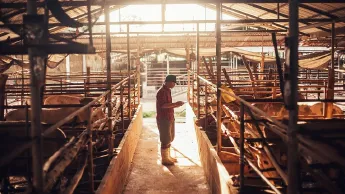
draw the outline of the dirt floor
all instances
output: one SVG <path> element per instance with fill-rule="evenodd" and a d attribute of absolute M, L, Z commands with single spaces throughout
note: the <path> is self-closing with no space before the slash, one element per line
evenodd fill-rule
<path fill-rule="evenodd" d="M 186 126 L 185 119 L 176 119 L 176 136 L 172 145 L 173 155 L 179 161 L 173 166 L 168 167 L 161 165 L 160 146 L 157 126 L 154 118 L 146 118 L 144 121 L 143 131 L 136 149 L 131 167 L 131 171 L 128 178 L 124 192 L 124 194 L 137 194 L 141 193 L 158 194 L 166 193 L 171 194 L 202 194 L 211 193 L 207 184 L 199 158 L 196 138 L 193 129 Z"/>

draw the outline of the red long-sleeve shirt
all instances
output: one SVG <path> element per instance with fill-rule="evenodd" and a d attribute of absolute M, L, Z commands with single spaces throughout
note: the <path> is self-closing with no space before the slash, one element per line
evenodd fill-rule
<path fill-rule="evenodd" d="M 171 90 L 163 84 L 163 85 L 158 91 L 156 97 L 156 108 L 157 114 L 156 119 L 159 120 L 174 120 L 174 109 L 172 108 L 162 108 L 162 106 L 166 103 L 172 103 Z"/>

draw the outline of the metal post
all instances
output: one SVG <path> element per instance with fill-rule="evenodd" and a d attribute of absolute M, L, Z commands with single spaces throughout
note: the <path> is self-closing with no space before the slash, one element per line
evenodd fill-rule
<path fill-rule="evenodd" d="M 21 85 L 21 105 L 23 105 L 24 101 L 24 69 L 22 65 L 21 70 L 21 82 L 22 80 Z M 22 63 L 23 61 L 23 54 L 22 56 Z"/>
<path fill-rule="evenodd" d="M 290 84 L 290 88 L 291 92 L 290 96 L 287 96 L 289 101 L 289 108 L 288 143 L 288 194 L 296 194 L 300 193 L 299 188 L 300 179 L 299 172 L 299 159 L 298 155 L 297 142 L 296 134 L 298 130 L 298 124 L 297 126 L 298 116 L 297 96 L 298 86 L 298 39 L 299 33 L 298 12 L 298 8 L 299 0 L 289 0 L 289 46 L 290 50 L 289 63 L 289 68 L 290 78 L 287 84 Z"/>
<path fill-rule="evenodd" d="M 341 55 L 342 54 L 338 53 L 338 63 L 337 61 L 338 65 L 338 70 L 341 70 L 342 69 L 341 60 Z M 343 75 L 342 77 L 343 73 L 339 71 L 338 72 L 338 79 L 343 79 Z"/>
<path fill-rule="evenodd" d="M 92 138 L 91 121 L 91 108 L 90 106 L 87 110 L 88 115 L 87 124 L 87 132 L 89 141 L 88 142 L 88 158 L 89 164 L 88 162 L 89 178 L 89 185 L 90 193 L 94 193 L 94 176 L 93 159 L 93 145 Z"/>
<path fill-rule="evenodd" d="M 86 74 L 86 65 L 87 67 L 86 60 L 86 55 L 83 54 L 82 68 L 82 69 L 83 76 L 85 72 Z"/>
<path fill-rule="evenodd" d="M 41 115 L 41 97 L 40 92 L 41 86 L 45 83 L 43 82 L 44 78 L 40 76 L 45 74 L 44 72 L 47 59 L 47 56 L 44 52 L 44 50 L 31 47 L 29 47 L 28 52 L 30 64 L 30 77 L 31 99 L 31 138 L 35 141 L 32 145 L 32 151 L 33 189 L 33 193 L 43 193 L 43 172 L 42 165 L 43 167 L 42 144 L 42 139 L 41 135 L 42 131 L 40 113 Z M 39 30 L 33 30 L 38 28 L 39 23 L 29 20 L 37 16 L 37 7 L 36 0 L 27 0 L 27 16 L 24 16 L 24 20 L 28 17 L 27 28 L 27 33 L 35 34 L 26 38 L 26 44 L 44 43 L 47 40 L 45 36 L 46 30 L 43 29 Z M 42 19 L 41 24 L 45 23 Z"/>
<path fill-rule="evenodd" d="M 5 89 L 7 78 L 8 80 L 8 75 L 6 74 L 0 74 L 0 121 L 3 121 L 4 119 L 4 112 L 5 98 L 6 100 L 5 95 L 5 90 L 7 89 Z"/>
<path fill-rule="evenodd" d="M 162 30 L 160 31 L 164 32 L 164 28 L 165 18 L 166 4 L 162 3 L 161 7 L 162 5 L 161 9 L 162 8 L 161 10 L 162 22 Z"/>
<path fill-rule="evenodd" d="M 206 81 L 205 83 L 205 118 L 204 129 L 206 130 L 208 126 L 207 118 L 208 108 L 208 93 L 207 88 L 208 90 L 208 85 Z"/>
<path fill-rule="evenodd" d="M 130 44 L 129 29 L 130 31 L 129 26 L 129 24 L 127 24 L 127 49 L 128 65 L 128 78 L 129 76 L 128 83 L 128 117 L 130 121 L 131 119 L 131 79 L 130 77 L 131 73 L 130 69 L 131 70 L 130 52 Z"/>
<path fill-rule="evenodd" d="M 166 58 L 167 62 L 166 60 L 167 64 L 167 75 L 171 74 L 170 73 L 170 67 L 169 60 L 169 56 L 167 53 L 167 60 Z"/>
<path fill-rule="evenodd" d="M 190 83 L 191 85 L 190 78 L 190 70 L 188 67 L 187 72 L 187 80 L 188 84 L 187 95 L 187 99 L 190 104 Z"/>
<path fill-rule="evenodd" d="M 86 79 L 87 91 L 86 93 L 87 95 L 90 94 L 89 87 L 90 89 L 90 73 L 91 75 L 90 70 L 91 72 L 89 65 L 87 68 L 87 75 Z M 102 60 L 103 62 L 103 59 Z"/>
<path fill-rule="evenodd" d="M 112 117 L 112 107 L 111 100 L 112 96 L 111 87 L 111 57 L 110 55 L 111 51 L 111 47 L 110 28 L 110 18 L 109 7 L 107 4 L 104 8 L 105 21 L 106 25 L 106 55 L 107 75 L 107 90 L 111 90 L 110 91 L 107 96 L 107 100 L 108 118 Z M 114 143 L 113 139 L 114 139 L 112 128 L 112 120 L 110 119 L 108 121 L 108 132 L 107 136 L 108 144 L 108 154 L 109 160 L 111 160 L 113 153 Z"/>
<path fill-rule="evenodd" d="M 197 81 L 197 118 L 200 119 L 200 81 L 199 77 L 200 71 L 200 63 L 199 59 L 200 59 L 199 38 L 199 23 L 197 23 L 197 29 L 196 46 L 197 56 L 196 60 L 197 68 L 197 79 L 196 77 Z"/>
<path fill-rule="evenodd" d="M 136 76 L 137 80 L 137 84 L 138 96 L 137 95 L 138 99 L 138 105 L 140 104 L 141 88 L 141 68 L 140 57 L 141 49 L 138 49 L 136 63 L 136 68 L 137 78 Z"/>
<path fill-rule="evenodd" d="M 216 19 L 217 17 L 216 26 L 216 48 L 217 68 L 217 151 L 220 152 L 222 147 L 221 137 L 222 131 L 221 126 L 222 122 L 221 119 L 222 115 L 221 102 L 221 92 L 219 89 L 221 86 L 221 37 L 220 18 L 221 13 L 220 6 L 221 8 L 221 3 L 217 3 L 216 8 Z"/>
<path fill-rule="evenodd" d="M 333 21 L 332 25 L 332 29 L 331 46 L 331 67 L 328 69 L 329 73 L 328 72 L 329 78 L 327 91 L 327 95 L 326 96 L 328 100 L 333 100 L 334 98 L 334 93 L 335 75 L 334 69 L 335 63 L 334 57 L 335 49 L 335 24 Z M 332 118 L 333 103 L 332 102 L 328 102 L 325 110 L 326 110 L 326 118 L 330 119 L 331 118 Z"/>
<path fill-rule="evenodd" d="M 242 102 L 240 105 L 240 139 L 240 155 L 239 159 L 240 165 L 240 193 L 243 193 L 244 185 L 244 133 L 245 129 L 244 124 L 244 105 Z"/>
<path fill-rule="evenodd" d="M 70 65 L 70 55 L 68 55 L 65 60 L 66 62 L 66 75 L 68 81 L 70 78 L 70 68 L 71 70 Z"/>
<path fill-rule="evenodd" d="M 123 102 L 123 86 L 121 83 L 120 88 L 120 107 L 121 119 L 122 127 L 121 125 L 122 129 L 122 134 L 124 134 L 124 118 L 123 109 L 124 111 Z"/>
<path fill-rule="evenodd" d="M 93 46 L 92 31 L 92 24 L 91 9 L 91 0 L 87 0 L 87 10 L 88 14 L 87 12 L 88 23 L 89 39 L 89 43 L 92 47 Z"/>

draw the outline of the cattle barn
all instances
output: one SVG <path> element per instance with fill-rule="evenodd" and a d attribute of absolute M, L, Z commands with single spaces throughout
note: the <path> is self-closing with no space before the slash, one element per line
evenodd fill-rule
<path fill-rule="evenodd" d="M 236 194 L 266 193 L 291 194 L 340 194 L 345 193 L 345 69 L 345 0 L 161 0 L 0 0 L 0 193 L 67 194 L 195 193 Z"/>

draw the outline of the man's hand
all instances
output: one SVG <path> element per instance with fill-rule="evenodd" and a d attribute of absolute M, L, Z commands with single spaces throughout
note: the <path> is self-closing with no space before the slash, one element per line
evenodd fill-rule
<path fill-rule="evenodd" d="M 176 103 L 177 107 L 179 107 L 185 104 L 184 103 L 183 101 L 177 101 Z"/>

